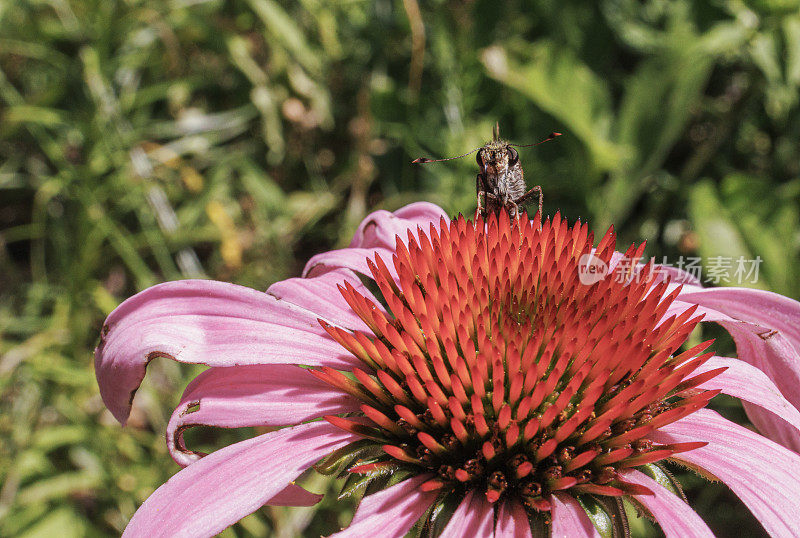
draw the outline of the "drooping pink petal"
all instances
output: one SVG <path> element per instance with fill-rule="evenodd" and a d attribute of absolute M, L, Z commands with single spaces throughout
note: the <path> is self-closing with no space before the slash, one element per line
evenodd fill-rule
<path fill-rule="evenodd" d="M 266 293 L 282 301 L 286 301 L 297 307 L 307 310 L 311 315 L 316 316 L 339 326 L 354 330 L 358 330 L 369 333 L 369 329 L 363 321 L 352 309 L 347 303 L 337 287 L 347 282 L 355 288 L 358 293 L 379 304 L 370 292 L 353 271 L 339 268 L 311 278 L 293 278 L 278 282 L 269 287 Z"/>
<path fill-rule="evenodd" d="M 584 537 L 595 538 L 599 538 L 600 535 L 580 505 L 572 496 L 564 494 L 554 494 L 550 498 L 552 508 L 550 513 L 552 518 L 551 534 L 551 538 L 580 538 Z"/>
<path fill-rule="evenodd" d="M 290 484 L 276 495 L 268 500 L 265 504 L 272 506 L 300 506 L 304 507 L 316 505 L 325 495 L 312 493 L 299 486 L 294 484 Z"/>
<path fill-rule="evenodd" d="M 462 501 L 441 533 L 439 538 L 461 538 L 467 536 L 479 538 L 491 538 L 493 533 L 493 505 L 486 500 L 484 496 L 474 490 L 470 490 Z"/>
<path fill-rule="evenodd" d="M 425 202 L 416 202 L 399 209 L 393 213 L 383 210 L 376 211 L 367 216 L 360 224 L 351 242 L 350 247 L 372 248 L 377 247 L 395 249 L 395 237 L 399 236 L 405 240 L 408 229 L 415 230 L 419 226 L 427 232 L 432 222 L 437 228 L 442 217 L 448 222 L 449 218 L 444 210 L 433 204 Z"/>
<path fill-rule="evenodd" d="M 503 502 L 499 508 L 495 529 L 494 538 L 530 538 L 532 535 L 529 521 L 525 509 L 516 501 L 508 500 L 510 501 Z"/>
<path fill-rule="evenodd" d="M 682 291 L 678 299 L 686 303 L 696 304 L 739 321 L 739 323 L 720 322 L 732 335 L 736 342 L 737 354 L 740 358 L 764 371 L 776 384 L 780 391 L 794 407 L 800 408 L 800 302 L 769 291 L 741 288 L 719 288 L 705 289 L 692 287 Z M 800 433 L 786 430 L 775 417 L 759 408 L 745 403 L 745 409 L 749 417 L 762 433 L 800 453 Z"/>
<path fill-rule="evenodd" d="M 775 384 L 787 401 L 795 407 L 800 409 L 800 349 L 794 345 L 787 335 L 768 326 L 731 317 L 725 313 L 700 305 L 696 312 L 704 316 L 703 321 L 713 321 L 724 327 L 732 336 L 736 345 L 738 358 L 756 367 L 766 374 Z M 800 434 L 796 430 L 787 428 L 784 422 L 777 419 L 774 414 L 744 400 L 743 405 L 748 416 L 762 434 L 800 453 Z M 682 293 L 669 309 L 668 315 L 680 312 L 693 305 L 683 301 Z M 714 291 L 721 288 L 706 291 Z"/>
<path fill-rule="evenodd" d="M 738 357 L 763 371 L 776 385 L 787 401 L 796 408 L 800 408 L 800 302 L 767 291 L 741 288 L 702 288 L 699 280 L 688 273 L 675 268 L 663 267 L 675 283 L 681 282 L 686 283 L 679 296 L 680 303 L 676 303 L 672 308 L 679 309 L 694 304 L 702 306 L 697 312 L 706 314 L 704 321 L 717 321 L 731 333 L 736 343 Z M 788 427 L 782 419 L 760 406 L 744 401 L 743 405 L 748 416 L 762 434 L 800 453 L 800 434 L 793 428 Z"/>
<path fill-rule="evenodd" d="M 359 411 L 360 402 L 308 373 L 305 369 L 292 365 L 250 365 L 225 368 L 212 368 L 198 375 L 185 390 L 180 403 L 171 416 L 167 429 L 167 445 L 174 460 L 184 466 L 196 461 L 202 456 L 186 448 L 183 439 L 183 432 L 191 426 L 202 425 L 230 428 L 250 426 L 283 426 L 296 424 L 327 415 Z"/>
<path fill-rule="evenodd" d="M 701 384 L 698 388 L 709 390 L 720 389 L 723 393 L 753 404 L 769 412 L 781 423 L 779 428 L 786 429 L 795 434 L 800 430 L 800 412 L 784 398 L 774 383 L 759 369 L 743 361 L 733 358 L 714 356 L 693 372 L 694 375 L 726 366 L 726 370 L 712 379 Z"/>
<path fill-rule="evenodd" d="M 349 526 L 330 537 L 343 538 L 359 538 L 369 536 L 403 537 L 434 502 L 436 498 L 436 492 L 425 492 L 419 490 L 419 486 L 434 475 L 424 474 L 409 479 L 376 493 L 363 498 Z"/>
<path fill-rule="evenodd" d="M 800 302 L 772 292 L 761 290 L 742 288 L 712 288 L 706 289 L 688 288 L 680 294 L 679 299 L 684 302 L 696 304 L 718 311 L 733 318 L 757 324 L 778 331 L 784 335 L 796 349 L 800 349 Z"/>
<path fill-rule="evenodd" d="M 166 283 L 154 286 L 128 299 L 110 314 L 104 325 L 100 343 L 95 351 L 95 369 L 103 401 L 118 420 L 124 424 L 128 416 L 133 397 L 143 378 L 149 361 L 157 357 L 167 357 L 181 362 L 223 366 L 281 363 L 329 366 L 343 368 L 351 367 L 356 361 L 321 328 L 314 314 L 267 294 L 236 285 L 206 280 L 187 280 Z"/>
<path fill-rule="evenodd" d="M 713 538 L 714 535 L 704 522 L 691 507 L 676 495 L 648 476 L 638 471 L 633 470 L 623 474 L 625 481 L 644 486 L 651 490 L 655 495 L 636 495 L 636 500 L 645 506 L 656 519 L 667 538 Z"/>
<path fill-rule="evenodd" d="M 213 536 L 263 505 L 280 493 L 302 472 L 328 453 L 356 440 L 356 436 L 321 421 L 301 425 L 270 433 L 220 449 L 177 473 L 150 496 L 133 516 L 122 536 L 147 538 L 182 536 L 202 537 Z"/>
<path fill-rule="evenodd" d="M 748 417 L 762 435 L 800 454 L 800 435 L 797 429 L 787 425 L 785 420 L 773 413 L 743 400 L 742 405 Z"/>
<path fill-rule="evenodd" d="M 665 444 L 696 441 L 708 441 L 707 446 L 675 455 L 674 459 L 705 470 L 720 479 L 739 497 L 757 518 L 771 536 L 786 537 L 800 536 L 800 520 L 797 516 L 800 512 L 800 455 L 774 442 L 728 420 L 711 410 L 702 409 L 651 434 L 654 441 Z"/>

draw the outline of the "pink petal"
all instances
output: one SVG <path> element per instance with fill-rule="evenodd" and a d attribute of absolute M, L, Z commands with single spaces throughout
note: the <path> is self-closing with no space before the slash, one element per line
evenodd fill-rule
<path fill-rule="evenodd" d="M 681 293 L 679 297 L 681 301 L 700 305 L 720 312 L 733 318 L 753 323 L 779 331 L 785 335 L 796 349 L 800 349 L 800 302 L 794 300 L 769 291 L 741 288 L 717 288 L 703 289 L 691 288 Z"/>
<path fill-rule="evenodd" d="M 395 250 L 386 248 L 349 248 L 334 250 L 321 253 L 314 256 L 308 261 L 303 271 L 303 277 L 315 277 L 330 271 L 345 268 L 367 276 L 371 278 L 372 274 L 367 263 L 367 259 L 374 260 L 375 254 L 379 254 L 393 275 L 395 275 L 394 267 L 391 261 Z"/>
<path fill-rule="evenodd" d="M 441 219 L 450 220 L 446 212 L 434 204 L 423 202 L 411 204 L 399 209 L 393 213 L 383 210 L 376 211 L 367 216 L 360 224 L 349 247 L 363 247 L 367 248 L 378 247 L 388 248 L 393 250 L 395 246 L 395 236 L 399 236 L 404 240 L 408 229 L 415 230 L 419 226 L 427 233 L 432 222 L 437 229 Z"/>
<path fill-rule="evenodd" d="M 732 335 L 736 343 L 738 357 L 764 371 L 775 383 L 780 391 L 794 407 L 800 408 L 800 302 L 768 291 L 740 288 L 719 288 L 705 289 L 692 287 L 683 290 L 679 297 L 682 302 L 699 305 L 708 310 L 712 310 L 739 322 L 720 322 Z M 764 434 L 800 452 L 800 434 L 793 431 L 787 432 L 783 424 L 774 429 L 774 424 L 780 424 L 771 414 L 751 405 L 744 405 L 749 417 Z"/>
<path fill-rule="evenodd" d="M 268 500 L 265 504 L 272 506 L 301 506 L 306 507 L 316 505 L 325 495 L 312 493 L 299 486 L 294 484 L 290 484 L 276 495 Z"/>
<path fill-rule="evenodd" d="M 230 428 L 250 426 L 280 426 L 293 425 L 326 415 L 359 411 L 359 402 L 350 396 L 317 379 L 302 368 L 291 365 L 251 365 L 223 368 L 212 368 L 198 375 L 187 387 L 178 406 L 173 413 L 167 428 L 167 445 L 173 458 L 179 464 L 185 466 L 198 460 L 202 455 L 187 449 L 183 441 L 183 433 L 189 426 L 202 425 Z"/>
<path fill-rule="evenodd" d="M 747 416 L 759 432 L 766 437 L 800 454 L 800 435 L 797 429 L 787 426 L 786 421 L 773 413 L 766 410 L 761 407 L 753 405 L 743 400 L 742 404 Z"/>
<path fill-rule="evenodd" d="M 211 537 L 251 513 L 282 492 L 292 480 L 325 455 L 356 440 L 357 437 L 325 422 L 318 421 L 266 434 L 221 449 L 180 471 L 153 493 L 136 512 L 126 528 L 124 536 L 170 537 L 175 536 Z"/>
<path fill-rule="evenodd" d="M 704 522 L 690 506 L 686 504 L 683 500 L 648 476 L 638 471 L 631 471 L 624 474 L 625 481 L 644 486 L 650 489 L 656 495 L 636 495 L 636 500 L 646 507 L 656 519 L 667 538 L 673 537 L 678 538 L 693 538 L 714 537 L 714 535 Z"/>
<path fill-rule="evenodd" d="M 161 284 L 150 288 L 128 299 L 110 314 L 104 325 L 101 341 L 95 352 L 95 369 L 102 398 L 115 417 L 124 424 L 128 416 L 133 397 L 145 374 L 147 364 L 155 357 L 167 357 L 181 362 L 223 366 L 252 364 L 289 363 L 349 368 L 357 361 L 324 331 L 313 314 L 267 294 L 236 285 L 206 280 L 187 280 Z"/>
<path fill-rule="evenodd" d="M 356 538 L 370 536 L 401 537 L 405 535 L 434 502 L 437 496 L 436 492 L 427 492 L 419 491 L 419 486 L 434 475 L 427 474 L 414 477 L 374 494 L 366 496 L 361 502 L 349 527 L 331 536 L 341 538 L 351 537 Z"/>
<path fill-rule="evenodd" d="M 532 535 L 529 521 L 525 510 L 522 505 L 515 501 L 505 501 L 499 508 L 497 520 L 495 528 L 494 538 L 530 538 Z"/>
<path fill-rule="evenodd" d="M 486 500 L 484 496 L 474 490 L 470 490 L 456 510 L 440 535 L 440 538 L 462 538 L 466 536 L 479 538 L 483 537 L 491 538 L 493 534 L 493 516 L 494 512 L 493 505 Z"/>
<path fill-rule="evenodd" d="M 795 346 L 785 332 L 777 332 L 768 326 L 733 318 L 722 312 L 701 305 L 696 312 L 704 315 L 703 321 L 712 321 L 720 324 L 730 333 L 736 344 L 738 358 L 754 366 L 764 372 L 775 384 L 787 401 L 795 407 L 800 409 L 800 348 Z M 800 453 L 800 433 L 776 419 L 772 413 L 745 401 L 743 405 L 749 417 L 762 434 Z M 692 305 L 683 301 L 684 297 L 682 293 L 679 298 L 670 308 L 670 313 L 678 312 Z M 703 292 L 727 291 L 720 287 Z M 697 299 L 699 292 L 692 292 L 692 296 Z M 709 295 L 703 295 L 704 301 Z"/>
<path fill-rule="evenodd" d="M 337 269 L 319 275 L 314 278 L 293 278 L 278 282 L 269 287 L 266 293 L 276 298 L 308 311 L 312 315 L 326 320 L 333 324 L 350 329 L 367 332 L 371 331 L 363 321 L 349 306 L 337 287 L 347 282 L 361 294 L 379 304 L 372 294 L 363 284 L 359 278 L 353 271 L 346 269 Z"/>
<path fill-rule="evenodd" d="M 663 427 L 652 435 L 653 440 L 664 444 L 697 441 L 708 441 L 707 446 L 673 456 L 673 459 L 704 469 L 723 481 L 745 504 L 757 518 L 771 536 L 791 537 L 800 536 L 800 494 L 800 473 L 800 456 L 780 445 L 726 419 L 711 410 L 702 409 L 676 422 Z"/>
<path fill-rule="evenodd" d="M 373 259 L 376 253 L 380 255 L 392 274 L 394 274 L 392 259 L 396 244 L 396 236 L 406 242 L 409 229 L 416 237 L 418 227 L 428 233 L 431 224 L 438 230 L 442 217 L 447 221 L 451 220 L 440 207 L 424 202 L 419 202 L 404 207 L 393 213 L 383 210 L 376 211 L 367 216 L 359 226 L 348 248 L 330 251 L 313 256 L 307 263 L 302 276 L 316 276 L 331 270 L 346 268 L 367 276 L 371 276 L 366 260 Z"/>
<path fill-rule="evenodd" d="M 556 494 L 549 497 L 552 505 L 551 512 L 552 521 L 551 530 L 551 538 L 577 538 L 584 537 L 599 538 L 600 535 L 583 509 L 577 501 L 572 497 L 566 494 Z"/>
<path fill-rule="evenodd" d="M 443 217 L 447 222 L 450 218 L 445 210 L 431 202 L 422 202 L 414 202 L 396 210 L 394 214 L 396 217 L 412 221 L 421 224 L 431 222 L 437 225 Z"/>
<path fill-rule="evenodd" d="M 767 411 L 781 422 L 780 427 L 795 434 L 800 430 L 800 412 L 785 399 L 772 381 L 759 369 L 738 359 L 714 356 L 694 371 L 693 375 L 723 367 L 729 368 L 711 380 L 700 385 L 699 388 L 710 390 L 721 389 L 723 393 L 751 403 Z"/>

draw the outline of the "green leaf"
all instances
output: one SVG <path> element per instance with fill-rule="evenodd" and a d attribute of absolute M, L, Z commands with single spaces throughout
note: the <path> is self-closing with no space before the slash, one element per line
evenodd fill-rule
<path fill-rule="evenodd" d="M 682 135 L 695 107 L 701 96 L 713 66 L 713 59 L 706 55 L 699 55 L 689 50 L 673 54 L 658 56 L 645 61 L 626 83 L 626 91 L 621 104 L 616 127 L 616 141 L 626 149 L 625 153 L 628 157 L 623 167 L 614 172 L 610 181 L 603 189 L 603 195 L 589 199 L 600 218 L 600 226 L 605 227 L 626 217 L 634 204 L 648 186 L 646 178 L 660 168 L 676 142 Z"/>
<path fill-rule="evenodd" d="M 365 494 L 369 485 L 379 479 L 381 484 L 385 485 L 388 480 L 388 477 L 381 475 L 351 473 L 347 477 L 344 484 L 337 497 L 338 500 L 350 498 L 360 501 Z"/>
<path fill-rule="evenodd" d="M 787 243 L 786 238 L 791 236 L 800 226 L 800 209 L 790 197 L 784 198 L 767 180 L 743 174 L 731 174 L 725 177 L 719 190 L 720 199 L 752 256 L 762 258 L 759 275 L 768 289 L 793 296 L 799 291 L 797 264 L 800 247 L 796 244 Z M 757 287 L 753 282 L 747 281 L 730 283 L 747 287 Z"/>
<path fill-rule="evenodd" d="M 612 120 L 611 101 L 607 86 L 594 72 L 569 50 L 544 40 L 533 45 L 509 51 L 496 45 L 483 51 L 482 60 L 489 75 L 521 93 L 563 125 L 565 135 L 578 137 L 590 151 L 596 167 L 601 171 L 616 168 L 623 151 L 609 139 Z"/>
<path fill-rule="evenodd" d="M 785 56 L 786 68 L 786 80 L 796 87 L 800 87 L 800 15 L 796 15 L 786 18 L 783 22 L 783 30 L 785 37 L 784 41 L 786 50 Z"/>
<path fill-rule="evenodd" d="M 669 490 L 677 496 L 681 498 L 688 503 L 688 501 L 684 493 L 681 485 L 677 480 L 664 466 L 657 463 L 653 463 L 636 468 L 649 476 L 662 486 Z"/>
<path fill-rule="evenodd" d="M 748 250 L 742 237 L 728 212 L 720 200 L 716 189 L 711 181 L 703 180 L 692 187 L 689 193 L 689 204 L 688 211 L 700 240 L 699 250 L 705 264 L 714 258 L 735 259 L 752 259 L 752 253 Z"/>
<path fill-rule="evenodd" d="M 780 193 L 776 193 L 773 187 L 764 180 L 741 174 L 731 174 L 723 180 L 721 188 L 717 189 L 712 182 L 705 180 L 692 187 L 689 198 L 689 213 L 695 225 L 700 241 L 700 250 L 706 264 L 711 260 L 720 258 L 731 261 L 732 265 L 727 279 L 722 279 L 718 284 L 758 288 L 767 288 L 779 292 L 791 294 L 798 292 L 796 262 L 800 253 L 800 245 L 787 241 L 800 222 L 800 212 L 791 194 L 786 195 L 784 202 Z"/>
<path fill-rule="evenodd" d="M 427 538 L 432 538 L 440 536 L 455 511 L 464 498 L 463 492 L 450 492 L 437 500 L 426 524 L 428 531 Z"/>
<path fill-rule="evenodd" d="M 629 527 L 626 513 L 622 501 L 618 498 L 602 496 L 588 495 L 580 495 L 576 498 L 602 538 L 629 538 Z"/>
<path fill-rule="evenodd" d="M 27 504 L 60 499 L 76 493 L 84 493 L 100 486 L 101 482 L 100 476 L 88 472 L 80 471 L 78 472 L 68 472 L 56 475 L 51 478 L 41 480 L 34 484 L 20 489 L 17 500 L 20 504 Z"/>
<path fill-rule="evenodd" d="M 376 450 L 382 452 L 379 446 L 373 441 L 367 439 L 363 439 L 338 449 L 331 453 L 313 467 L 318 472 L 324 475 L 332 475 L 340 472 L 350 465 L 359 457 L 375 456 Z"/>
<path fill-rule="evenodd" d="M 36 123 L 48 127 L 56 127 L 64 124 L 65 120 L 61 111 L 41 107 L 24 105 L 10 106 L 5 112 L 2 118 L 4 122 L 13 123 Z"/>
<path fill-rule="evenodd" d="M 629 152 L 634 158 L 631 167 L 639 178 L 650 173 L 664 162 L 667 154 L 683 131 L 702 93 L 712 66 L 711 57 L 697 58 L 693 53 L 665 56 L 659 56 L 644 62 L 626 84 L 626 92 L 620 107 L 617 131 L 617 142 L 631 148 Z"/>
<path fill-rule="evenodd" d="M 304 68 L 315 74 L 321 74 L 320 54 L 309 44 L 304 33 L 293 18 L 277 3 L 270 0 L 248 0 L 247 2 L 265 26 L 267 33 L 274 37 L 275 41 L 283 45 Z"/>
<path fill-rule="evenodd" d="M 83 426 L 75 425 L 65 425 L 61 426 L 56 426 L 36 432 L 32 439 L 33 446 L 46 452 L 62 446 L 74 444 L 78 443 L 84 439 L 86 435 L 86 430 Z"/>
<path fill-rule="evenodd" d="M 18 535 L 18 538 L 49 538 L 55 536 L 62 538 L 80 538 L 86 536 L 86 530 L 84 520 L 70 508 L 64 507 L 50 512 L 31 527 L 24 532 Z"/>
<path fill-rule="evenodd" d="M 768 15 L 775 15 L 783 13 L 789 13 L 796 12 L 800 7 L 800 1 L 796 0 L 745 0 L 745 4 L 750 8 Z"/>

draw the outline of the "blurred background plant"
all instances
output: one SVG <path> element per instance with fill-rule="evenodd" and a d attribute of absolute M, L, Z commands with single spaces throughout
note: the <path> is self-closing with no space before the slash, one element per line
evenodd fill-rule
<path fill-rule="evenodd" d="M 212 277 L 263 289 L 275 281 L 297 275 L 311 254 L 346 244 L 359 220 L 375 208 L 395 209 L 416 199 L 437 202 L 452 214 L 474 212 L 476 167 L 472 158 L 417 167 L 408 164 L 415 156 L 453 156 L 483 144 L 498 120 L 504 136 L 521 143 L 535 142 L 556 129 L 565 134 L 557 142 L 521 152 L 528 183 L 544 186 L 546 212 L 586 219 L 597 233 L 614 223 L 622 244 L 648 239 L 648 255 L 674 262 L 682 256 L 761 258 L 758 286 L 796 298 L 800 296 L 800 98 L 800 18 L 797 0 L 634 0 L 510 2 L 487 0 L 361 0 L 280 2 L 269 0 L 21 0 L 0 3 L 0 474 L 0 536 L 99 536 L 119 534 L 136 507 L 178 467 L 167 456 L 162 432 L 180 391 L 199 369 L 156 361 L 137 399 L 129 428 L 121 429 L 105 411 L 95 385 L 91 356 L 103 318 L 124 298 L 156 282 L 187 277 Z M 266 508 L 223 533 L 227 536 L 320 536 L 347 522 L 350 514 L 328 500 L 313 509 Z M 720 536 L 764 533 L 733 496 L 686 474 L 691 500 Z M 253 432 L 194 431 L 188 442 L 210 450 Z M 743 422 L 743 413 L 723 399 L 717 408 Z M 656 532 L 640 519 L 633 529 L 642 535 Z M 317 492 L 334 486 L 311 477 Z"/>

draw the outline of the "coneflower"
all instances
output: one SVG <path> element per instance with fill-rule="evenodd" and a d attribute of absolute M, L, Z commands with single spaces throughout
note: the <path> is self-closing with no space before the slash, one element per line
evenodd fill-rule
<path fill-rule="evenodd" d="M 158 356 L 213 365 L 189 386 L 168 427 L 168 444 L 177 462 L 188 466 L 160 488 L 142 505 L 125 532 L 130 535 L 213 535 L 264 504 L 311 505 L 320 498 L 290 483 L 306 468 L 346 476 L 345 493 L 364 496 L 351 525 L 338 536 L 404 536 L 410 529 L 442 536 L 531 536 L 533 531 L 558 536 L 591 536 L 596 525 L 626 526 L 625 498 L 658 521 L 669 536 L 710 536 L 710 531 L 679 495 L 680 487 L 663 463 L 677 461 L 728 483 L 773 536 L 800 535 L 797 519 L 800 455 L 701 408 L 720 391 L 739 397 L 783 418 L 782 432 L 798 430 L 800 415 L 763 372 L 738 360 L 712 356 L 707 342 L 682 350 L 689 334 L 710 308 L 687 304 L 684 288 L 660 277 L 651 265 L 631 265 L 622 278 L 609 272 L 587 282 L 581 272 L 587 262 L 612 269 L 619 260 L 612 231 L 595 246 L 586 224 L 569 225 L 557 215 L 546 221 L 489 217 L 488 221 L 446 220 L 436 206 L 418 203 L 392 215 L 382 211 L 366 220 L 350 248 L 318 256 L 310 262 L 305 278 L 276 283 L 266 294 L 214 281 L 183 281 L 156 286 L 126 301 L 109 316 L 95 358 L 103 400 L 122 422 L 149 360 Z M 185 447 L 181 432 L 198 423 L 219 426 L 290 426 L 219 450 L 202 458 Z M 623 258 L 636 262 L 644 249 L 631 247 Z M 742 321 L 719 313 L 717 321 L 730 324 Z M 370 278 L 374 294 L 352 270 Z"/>

